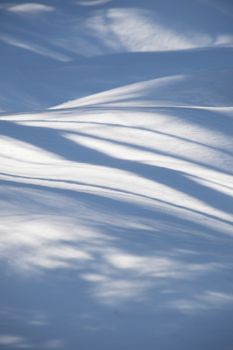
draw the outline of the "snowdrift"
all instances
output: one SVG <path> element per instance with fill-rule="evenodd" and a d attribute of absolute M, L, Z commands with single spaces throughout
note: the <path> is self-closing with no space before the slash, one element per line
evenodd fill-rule
<path fill-rule="evenodd" d="M 160 350 L 183 349 L 230 349 L 232 341 L 233 290 L 232 286 L 233 184 L 232 178 L 233 160 L 233 50 L 232 5 L 226 1 L 143 1 L 79 0 L 66 2 L 53 0 L 26 3 L 22 1 L 2 2 L 0 45 L 1 54 L 0 109 L 0 254 L 1 258 L 0 349 L 135 349 Z"/>

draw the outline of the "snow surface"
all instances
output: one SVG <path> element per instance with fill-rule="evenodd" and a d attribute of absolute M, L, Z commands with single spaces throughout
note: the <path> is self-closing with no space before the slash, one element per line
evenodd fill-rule
<path fill-rule="evenodd" d="M 71 0 L 29 1 L 14 0 L 0 2 L 0 226 L 1 282 L 0 305 L 0 349 L 30 349 L 171 350 L 229 350 L 233 349 L 233 227 L 233 137 L 233 5 L 231 1 L 217 0 Z"/>

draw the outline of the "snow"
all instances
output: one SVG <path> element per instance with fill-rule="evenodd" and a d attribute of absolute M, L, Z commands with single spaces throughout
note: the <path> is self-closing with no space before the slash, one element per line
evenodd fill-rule
<path fill-rule="evenodd" d="M 78 0 L 66 2 L 59 0 L 25 2 L 21 1 L 2 1 L 0 7 L 0 71 L 0 257 L 1 261 L 0 332 L 0 349 L 114 349 L 180 350 L 232 349 L 233 298 L 232 259 L 233 237 L 233 137 L 233 28 L 232 24 L 233 8 L 230 2 L 214 0 L 137 1 L 127 0 Z"/>

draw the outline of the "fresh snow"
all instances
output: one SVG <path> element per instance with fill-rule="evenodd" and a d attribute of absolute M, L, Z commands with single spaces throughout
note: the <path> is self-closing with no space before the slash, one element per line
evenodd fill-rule
<path fill-rule="evenodd" d="M 0 8 L 0 207 L 0 262 L 0 349 L 35 349 L 166 350 L 231 350 L 233 345 L 232 327 L 233 321 L 233 181 L 233 7 L 230 1 L 210 0 L 79 0 L 23 1 L 1 1 Z"/>

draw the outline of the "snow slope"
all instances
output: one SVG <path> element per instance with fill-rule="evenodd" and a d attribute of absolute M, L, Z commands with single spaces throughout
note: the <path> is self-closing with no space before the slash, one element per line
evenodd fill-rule
<path fill-rule="evenodd" d="M 60 0 L 24 2 L 20 1 L 0 2 L 1 25 L 0 48 L 1 52 L 0 111 L 0 262 L 1 285 L 0 308 L 0 349 L 113 349 L 182 350 L 231 349 L 233 342 L 232 332 L 233 310 L 233 281 L 232 277 L 233 221 L 233 76 L 233 7 L 229 1 L 208 0 L 182 1 L 79 0 L 64 2 Z"/>

